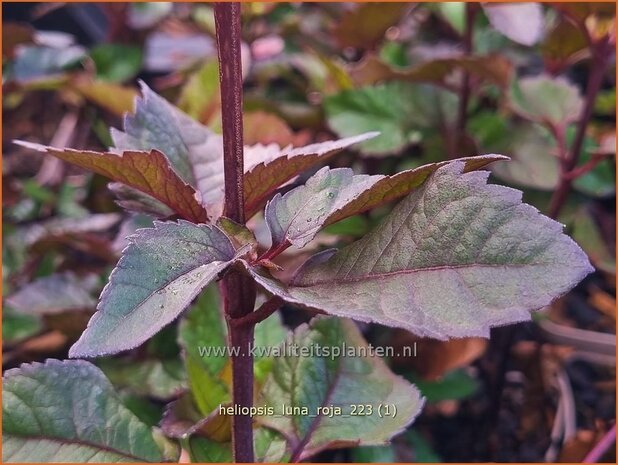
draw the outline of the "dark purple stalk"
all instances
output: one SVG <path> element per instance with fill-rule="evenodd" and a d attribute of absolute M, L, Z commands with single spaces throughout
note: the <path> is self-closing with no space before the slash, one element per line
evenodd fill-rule
<path fill-rule="evenodd" d="M 240 44 L 241 36 L 240 3 L 216 3 L 214 7 L 222 105 L 222 124 L 224 155 L 225 196 L 224 215 L 240 224 L 245 224 L 244 203 L 243 131 L 242 124 L 242 80 Z M 253 341 L 254 324 L 236 326 L 228 324 L 229 343 L 231 347 L 232 378 L 232 399 L 234 404 L 243 407 L 251 407 L 253 403 L 253 358 L 250 351 Z M 233 269 L 222 281 L 221 286 L 225 312 L 229 320 L 244 317 L 253 311 L 256 290 L 252 279 Z M 254 462 L 252 419 L 247 415 L 234 415 L 232 422 L 232 444 L 235 462 Z"/>
<path fill-rule="evenodd" d="M 251 325 L 253 326 L 267 318 L 280 308 L 283 303 L 282 299 L 276 296 L 274 296 L 262 304 L 259 308 L 243 317 L 230 320 L 230 325 L 235 327 Z"/>
<path fill-rule="evenodd" d="M 459 145 L 465 134 L 467 119 L 467 115 L 470 93 L 470 74 L 464 70 L 463 75 L 459 102 L 456 137 L 456 144 Z M 463 37 L 463 44 L 465 56 L 469 56 L 472 52 L 473 44 L 473 32 L 474 20 L 477 9 L 477 5 L 466 3 L 465 8 L 466 15 L 465 20 L 465 27 Z"/>
<path fill-rule="evenodd" d="M 561 177 L 559 184 L 551 199 L 548 215 L 552 218 L 557 218 L 566 200 L 571 188 L 574 177 L 570 174 L 576 167 L 579 160 L 585 138 L 586 130 L 592 116 L 596 97 L 601 87 L 611 53 L 611 45 L 608 37 L 593 45 L 591 70 L 587 85 L 584 107 L 580 116 L 574 141 L 565 159 L 561 160 L 561 165 L 560 169 Z"/>

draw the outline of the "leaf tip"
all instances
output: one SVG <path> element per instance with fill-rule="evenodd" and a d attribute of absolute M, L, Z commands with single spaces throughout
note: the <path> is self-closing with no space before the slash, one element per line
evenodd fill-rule
<path fill-rule="evenodd" d="M 16 140 L 11 141 L 16 145 L 41 152 L 47 152 L 47 147 L 44 145 L 32 142 L 14 139 Z"/>

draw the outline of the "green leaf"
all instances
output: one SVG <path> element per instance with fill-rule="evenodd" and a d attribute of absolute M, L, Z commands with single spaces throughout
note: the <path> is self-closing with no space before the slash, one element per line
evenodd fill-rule
<path fill-rule="evenodd" d="M 131 151 L 125 151 L 121 154 L 49 147 L 21 141 L 15 141 L 19 145 L 52 155 L 63 160 L 127 185 L 140 191 L 163 203 L 186 219 L 199 223 L 208 221 L 208 217 L 205 209 L 198 200 L 199 194 L 189 185 L 179 178 L 169 164 L 165 155 L 157 150 L 153 150 L 149 152 Z"/>
<path fill-rule="evenodd" d="M 264 404 L 273 408 L 274 414 L 257 417 L 259 422 L 282 433 L 291 444 L 293 460 L 304 459 L 326 448 L 341 447 L 360 444 L 369 445 L 382 445 L 412 422 L 421 410 L 423 402 L 418 391 L 404 379 L 393 374 L 381 359 L 370 354 L 367 344 L 353 321 L 320 317 L 296 329 L 285 342 L 282 356 L 277 358 L 273 371 L 261 391 Z M 393 416 L 379 415 L 379 404 L 395 406 L 397 414 Z M 317 409 L 330 406 L 342 408 L 338 415 L 328 416 Z M 351 404 L 365 404 L 363 415 L 354 415 Z M 293 414 L 282 409 L 284 405 L 290 408 L 307 408 L 306 412 Z M 317 347 L 331 351 L 330 354 L 313 354 L 308 350 Z M 341 356 L 334 356 L 334 348 L 345 351 Z M 297 347 L 298 352 L 286 351 L 285 347 Z M 357 351 L 356 355 L 350 354 L 350 350 Z"/>
<path fill-rule="evenodd" d="M 509 94 L 510 104 L 513 110 L 523 117 L 539 123 L 559 127 L 563 127 L 579 119 L 583 105 L 579 89 L 562 77 L 553 78 L 545 75 L 523 78 L 514 81 Z"/>
<path fill-rule="evenodd" d="M 586 255 L 570 238 L 562 233 L 562 225 L 541 215 L 535 208 L 521 203 L 521 192 L 509 188 L 486 184 L 488 172 L 463 173 L 464 163 L 458 162 L 441 167 L 422 186 L 403 199 L 380 226 L 364 237 L 337 252 L 327 251 L 316 255 L 303 265 L 289 287 L 269 277 L 264 270 L 248 268 L 255 278 L 264 288 L 291 303 L 322 310 L 330 314 L 407 329 L 415 334 L 437 338 L 479 336 L 488 337 L 490 327 L 531 319 L 529 311 L 541 308 L 569 290 L 592 271 Z"/>
<path fill-rule="evenodd" d="M 227 386 L 223 378 L 224 370 L 229 363 L 227 351 L 227 328 L 224 321 L 218 288 L 214 285 L 210 285 L 203 291 L 179 326 L 179 342 L 184 350 L 185 363 L 192 395 L 196 405 L 203 416 L 211 414 L 220 404 L 228 401 L 230 397 Z M 275 313 L 255 326 L 254 343 L 255 347 L 272 347 L 277 345 L 285 338 L 285 330 L 279 315 Z M 272 367 L 272 358 L 258 355 L 254 359 L 256 380 L 262 380 L 269 374 Z M 205 352 L 204 348 L 209 348 L 211 352 Z"/>
<path fill-rule="evenodd" d="M 183 311 L 208 283 L 212 281 L 234 261 L 236 252 L 227 236 L 217 227 L 206 225 L 196 225 L 182 220 L 177 223 L 171 222 L 154 222 L 155 228 L 141 229 L 131 239 L 101 296 L 97 311 L 82 336 L 70 350 L 70 357 L 89 357 L 115 353 L 136 347 L 158 332 L 163 327 L 171 322 Z"/>
<path fill-rule="evenodd" d="M 105 359 L 98 362 L 99 367 L 117 388 L 125 388 L 134 393 L 164 400 L 169 399 L 183 390 L 186 386 L 185 375 L 181 361 L 177 359 L 168 359 L 164 360 L 150 359 L 134 361 L 123 359 Z"/>
<path fill-rule="evenodd" d="M 330 169 L 326 167 L 320 170 L 304 184 L 288 192 L 284 195 L 278 194 L 267 204 L 265 211 L 265 219 L 271 233 L 273 248 L 285 244 L 302 247 L 312 240 L 320 229 L 327 225 L 368 210 L 385 203 L 402 197 L 423 183 L 431 173 L 448 162 L 430 164 L 415 169 L 404 171 L 392 176 L 374 175 L 354 175 L 352 170 L 348 168 Z M 508 158 L 498 155 L 487 155 L 460 160 L 465 163 L 464 171 L 479 169 L 491 162 Z"/>
<path fill-rule="evenodd" d="M 400 22 L 411 5 L 406 3 L 390 3 L 374 2 L 376 3 L 344 4 L 348 8 L 337 23 L 332 33 L 342 47 L 355 47 L 360 48 L 374 45 L 383 39 L 385 33 L 389 27 L 394 26 Z"/>
<path fill-rule="evenodd" d="M 369 54 L 353 67 L 350 73 L 355 82 L 360 85 L 374 84 L 383 81 L 394 81 L 423 82 L 443 85 L 454 72 L 463 70 L 474 76 L 502 87 L 506 87 L 510 83 L 513 67 L 509 60 L 503 56 L 496 54 L 480 56 L 466 56 L 456 55 L 452 57 L 432 59 L 407 67 L 393 67 L 373 54 Z"/>
<path fill-rule="evenodd" d="M 488 4 L 484 3 L 482 7 L 492 26 L 508 38 L 520 44 L 531 46 L 538 42 L 542 36 L 544 28 L 544 20 L 542 6 L 537 3 Z"/>
<path fill-rule="evenodd" d="M 2 339 L 5 345 L 15 343 L 34 335 L 42 329 L 42 323 L 39 317 L 32 315 L 19 314 L 12 310 L 6 305 L 4 304 L 2 314 Z"/>
<path fill-rule="evenodd" d="M 178 103 L 179 108 L 196 120 L 209 125 L 211 129 L 220 131 L 221 121 L 220 113 L 221 111 L 221 103 L 219 85 L 219 69 L 217 59 L 213 59 L 207 61 L 201 68 L 190 77 L 182 89 Z"/>
<path fill-rule="evenodd" d="M 416 431 L 412 430 L 405 434 L 405 441 L 411 445 L 414 455 L 414 463 L 440 463 L 444 461 L 433 449 L 426 439 Z"/>
<path fill-rule="evenodd" d="M 259 428 L 254 430 L 254 449 L 256 462 L 273 463 L 287 463 L 289 455 L 284 438 L 278 433 L 267 428 Z M 187 442 L 187 449 L 190 455 L 192 463 L 229 463 L 233 461 L 231 443 L 227 442 L 221 443 L 202 437 L 193 436 Z"/>
<path fill-rule="evenodd" d="M 429 404 L 436 403 L 445 400 L 459 400 L 467 398 L 474 394 L 479 389 L 479 382 L 462 370 L 454 370 L 449 372 L 439 380 L 433 381 L 424 380 L 412 375 L 406 375 L 406 378 L 415 385 L 426 398 Z"/>
<path fill-rule="evenodd" d="M 542 43 L 541 48 L 544 60 L 550 70 L 555 69 L 560 70 L 562 67 L 572 65 L 579 61 L 587 56 L 586 50 L 587 46 L 586 38 L 579 27 L 570 21 L 563 18 L 560 18 L 557 23 L 549 32 Z"/>
<path fill-rule="evenodd" d="M 595 267 L 610 274 L 616 274 L 616 267 L 615 254 L 611 253 L 605 240 L 602 235 L 596 219 L 592 212 L 585 208 L 579 208 L 567 222 L 571 229 L 571 234 L 573 238 L 584 250 L 587 253 Z"/>
<path fill-rule="evenodd" d="M 534 124 L 526 124 L 515 127 L 505 128 L 504 141 L 506 146 L 504 150 L 512 156 L 512 162 L 492 165 L 492 172 L 502 180 L 514 185 L 548 191 L 552 191 L 557 186 L 559 179 L 559 161 L 554 155 L 557 151 L 554 139 L 544 128 Z"/>
<path fill-rule="evenodd" d="M 228 400 L 229 396 L 225 383 L 220 379 L 220 375 L 228 360 L 227 355 L 210 354 L 204 357 L 199 348 L 207 346 L 225 348 L 227 343 L 227 332 L 221 312 L 218 288 L 213 283 L 203 291 L 179 326 L 179 343 L 184 351 L 184 357 L 191 394 L 201 414 L 205 416 L 209 414 L 220 404 Z"/>
<path fill-rule="evenodd" d="M 386 446 L 369 446 L 353 448 L 351 452 L 352 461 L 356 463 L 397 463 L 399 459 L 393 446 L 391 444 Z"/>
<path fill-rule="evenodd" d="M 80 278 L 69 272 L 65 272 L 38 279 L 28 284 L 7 298 L 7 303 L 20 313 L 38 315 L 59 313 L 74 310 L 87 310 L 95 307 L 97 301 L 89 294 L 98 287 L 98 277 L 94 275 Z"/>
<path fill-rule="evenodd" d="M 457 99 L 456 95 L 429 85 L 422 85 L 399 82 L 391 82 L 381 85 L 350 90 L 328 97 L 323 101 L 329 126 L 341 137 L 349 136 L 360 132 L 379 131 L 380 136 L 359 145 L 360 151 L 366 155 L 383 156 L 397 152 L 409 145 L 420 141 L 424 131 L 442 123 L 448 126 L 454 119 L 457 113 Z"/>
<path fill-rule="evenodd" d="M 125 81 L 133 77 L 139 73 L 142 59 L 141 49 L 137 47 L 118 44 L 103 44 L 95 47 L 90 51 L 90 56 L 95 63 L 97 76 L 102 79 L 110 81 L 119 82 Z"/>
<path fill-rule="evenodd" d="M 221 443 L 207 438 L 195 436 L 190 438 L 187 442 L 186 450 L 188 451 L 192 463 L 231 463 L 233 460 L 233 456 L 230 442 Z"/>
<path fill-rule="evenodd" d="M 49 360 L 44 363 L 23 364 L 20 368 L 8 370 L 3 378 L 3 462 L 162 462 L 162 455 L 153 438 L 153 431 L 137 419 L 122 403 L 109 382 L 98 368 L 84 361 L 65 361 Z"/>

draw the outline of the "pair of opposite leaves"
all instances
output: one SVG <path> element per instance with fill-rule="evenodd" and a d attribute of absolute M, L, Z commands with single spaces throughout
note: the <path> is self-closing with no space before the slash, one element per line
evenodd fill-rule
<path fill-rule="evenodd" d="M 557 296 L 565 292 L 591 271 L 587 258 L 575 243 L 561 232 L 561 225 L 540 215 L 534 208 L 521 203 L 517 191 L 486 183 L 487 172 L 462 173 L 463 163 L 457 161 L 440 168 L 417 189 L 403 199 L 381 225 L 361 239 L 337 252 L 329 251 L 318 254 L 303 265 L 289 286 L 279 282 L 263 269 L 252 265 L 239 256 L 225 232 L 217 226 L 197 225 L 183 221 L 176 223 L 156 223 L 155 228 L 142 230 L 133 237 L 101 297 L 99 308 L 85 333 L 72 349 L 71 356 L 92 356 L 115 352 L 137 346 L 175 318 L 207 284 L 235 262 L 241 263 L 262 287 L 289 302 L 322 310 L 330 314 L 405 328 L 417 334 L 441 338 L 487 335 L 490 327 L 529 319 L 529 311 L 547 305 Z M 268 224 L 291 224 L 304 216 L 318 216 L 315 195 L 311 192 L 310 201 L 285 222 L 267 207 Z M 293 196 L 289 194 L 273 200 L 282 208 Z M 293 227 L 279 230 L 303 233 Z M 323 169 L 317 176 L 330 173 Z"/>
<path fill-rule="evenodd" d="M 234 263 L 243 266 L 264 289 L 290 303 L 321 310 L 330 314 L 407 329 L 419 335 L 445 339 L 451 337 L 488 336 L 490 327 L 529 319 L 529 311 L 543 307 L 575 285 L 592 269 L 585 254 L 562 230 L 562 226 L 521 201 L 520 191 L 487 183 L 487 171 L 474 171 L 504 156 L 490 155 L 428 165 L 391 176 L 354 175 L 350 169 L 321 169 L 303 185 L 273 197 L 266 206 L 265 215 L 275 249 L 306 245 L 322 227 L 392 200 L 405 197 L 373 232 L 340 250 L 319 253 L 302 266 L 290 284 L 280 282 L 262 268 L 246 261 L 245 248 L 237 248 L 222 226 L 202 223 L 209 220 L 206 205 L 216 215 L 221 209 L 223 187 L 221 139 L 143 86 L 144 99 L 137 101 L 136 114 L 125 118 L 125 132 L 112 133 L 118 149 L 125 150 L 122 154 L 76 151 L 38 146 L 34 147 L 114 179 L 136 191 L 124 195 L 143 209 L 145 204 L 160 205 L 190 221 L 156 222 L 154 228 L 139 230 L 131 239 L 101 296 L 97 313 L 69 354 L 75 358 L 115 353 L 138 346 L 176 318 L 206 286 Z M 283 151 L 274 145 L 246 148 L 246 213 L 253 215 L 273 191 L 309 167 L 328 158 L 347 146 L 376 135 L 365 135 Z"/>

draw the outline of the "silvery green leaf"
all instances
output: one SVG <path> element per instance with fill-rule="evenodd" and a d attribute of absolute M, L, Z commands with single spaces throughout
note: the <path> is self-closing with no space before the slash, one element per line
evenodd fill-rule
<path fill-rule="evenodd" d="M 432 172 L 451 161 L 434 163 L 398 173 L 392 176 L 376 175 L 354 175 L 351 169 L 347 168 L 330 169 L 326 167 L 319 171 L 304 184 L 293 189 L 284 195 L 278 194 L 267 204 L 265 211 L 265 219 L 270 230 L 272 239 L 272 248 L 291 244 L 300 247 L 304 246 L 324 227 L 348 217 L 371 209 L 382 204 L 401 198 L 423 183 Z M 461 159 L 465 164 L 464 172 L 479 169 L 494 161 L 508 159 L 500 155 L 484 155 Z"/>
<path fill-rule="evenodd" d="M 319 317 L 296 329 L 288 338 L 282 347 L 297 347 L 297 353 L 290 352 L 276 358 L 272 372 L 261 390 L 261 401 L 273 408 L 273 413 L 258 417 L 259 422 L 282 433 L 288 440 L 292 453 L 292 461 L 302 460 L 324 449 L 357 445 L 382 445 L 407 427 L 421 411 L 424 402 L 418 390 L 403 378 L 393 374 L 380 358 L 370 353 L 367 344 L 353 321 L 326 317 Z M 344 343 L 347 348 L 344 355 L 303 354 L 301 350 L 330 349 L 342 349 Z M 384 415 L 384 405 L 388 405 L 391 412 L 397 411 L 396 415 Z M 342 411 L 332 410 L 332 416 L 320 408 L 337 407 Z M 308 409 L 303 413 L 291 413 L 283 407 L 291 409 Z M 362 415 L 353 407 L 362 405 Z"/>
<path fill-rule="evenodd" d="M 228 237 L 217 227 L 208 225 L 197 225 L 184 221 L 174 222 L 154 222 L 155 228 L 140 229 L 129 239 L 129 243 L 101 295 L 97 313 L 93 316 L 81 337 L 70 350 L 70 357 L 89 357 L 111 354 L 136 347 L 158 332 L 161 328 L 173 321 L 187 307 L 206 285 L 212 281 L 234 261 L 236 252 Z"/>
<path fill-rule="evenodd" d="M 463 173 L 464 163 L 458 162 L 441 167 L 423 185 L 404 198 L 378 227 L 361 239 L 338 251 L 326 251 L 311 258 L 298 272 L 292 283 L 286 285 L 274 279 L 263 269 L 247 267 L 265 289 L 291 303 L 322 310 L 330 314 L 407 329 L 415 334 L 442 339 L 451 337 L 488 336 L 490 327 L 528 320 L 532 311 L 547 305 L 573 287 L 593 270 L 585 254 L 576 243 L 562 232 L 562 225 L 542 215 L 533 207 L 521 203 L 521 191 L 487 183 L 488 172 Z"/>
<path fill-rule="evenodd" d="M 81 463 L 120 462 L 160 462 L 164 459 L 153 437 L 153 430 L 144 424 L 124 406 L 110 383 L 99 369 L 86 361 L 67 361 L 49 360 L 44 363 L 25 364 L 18 368 L 8 370 L 3 377 L 3 448 L 3 462 L 70 462 Z"/>

